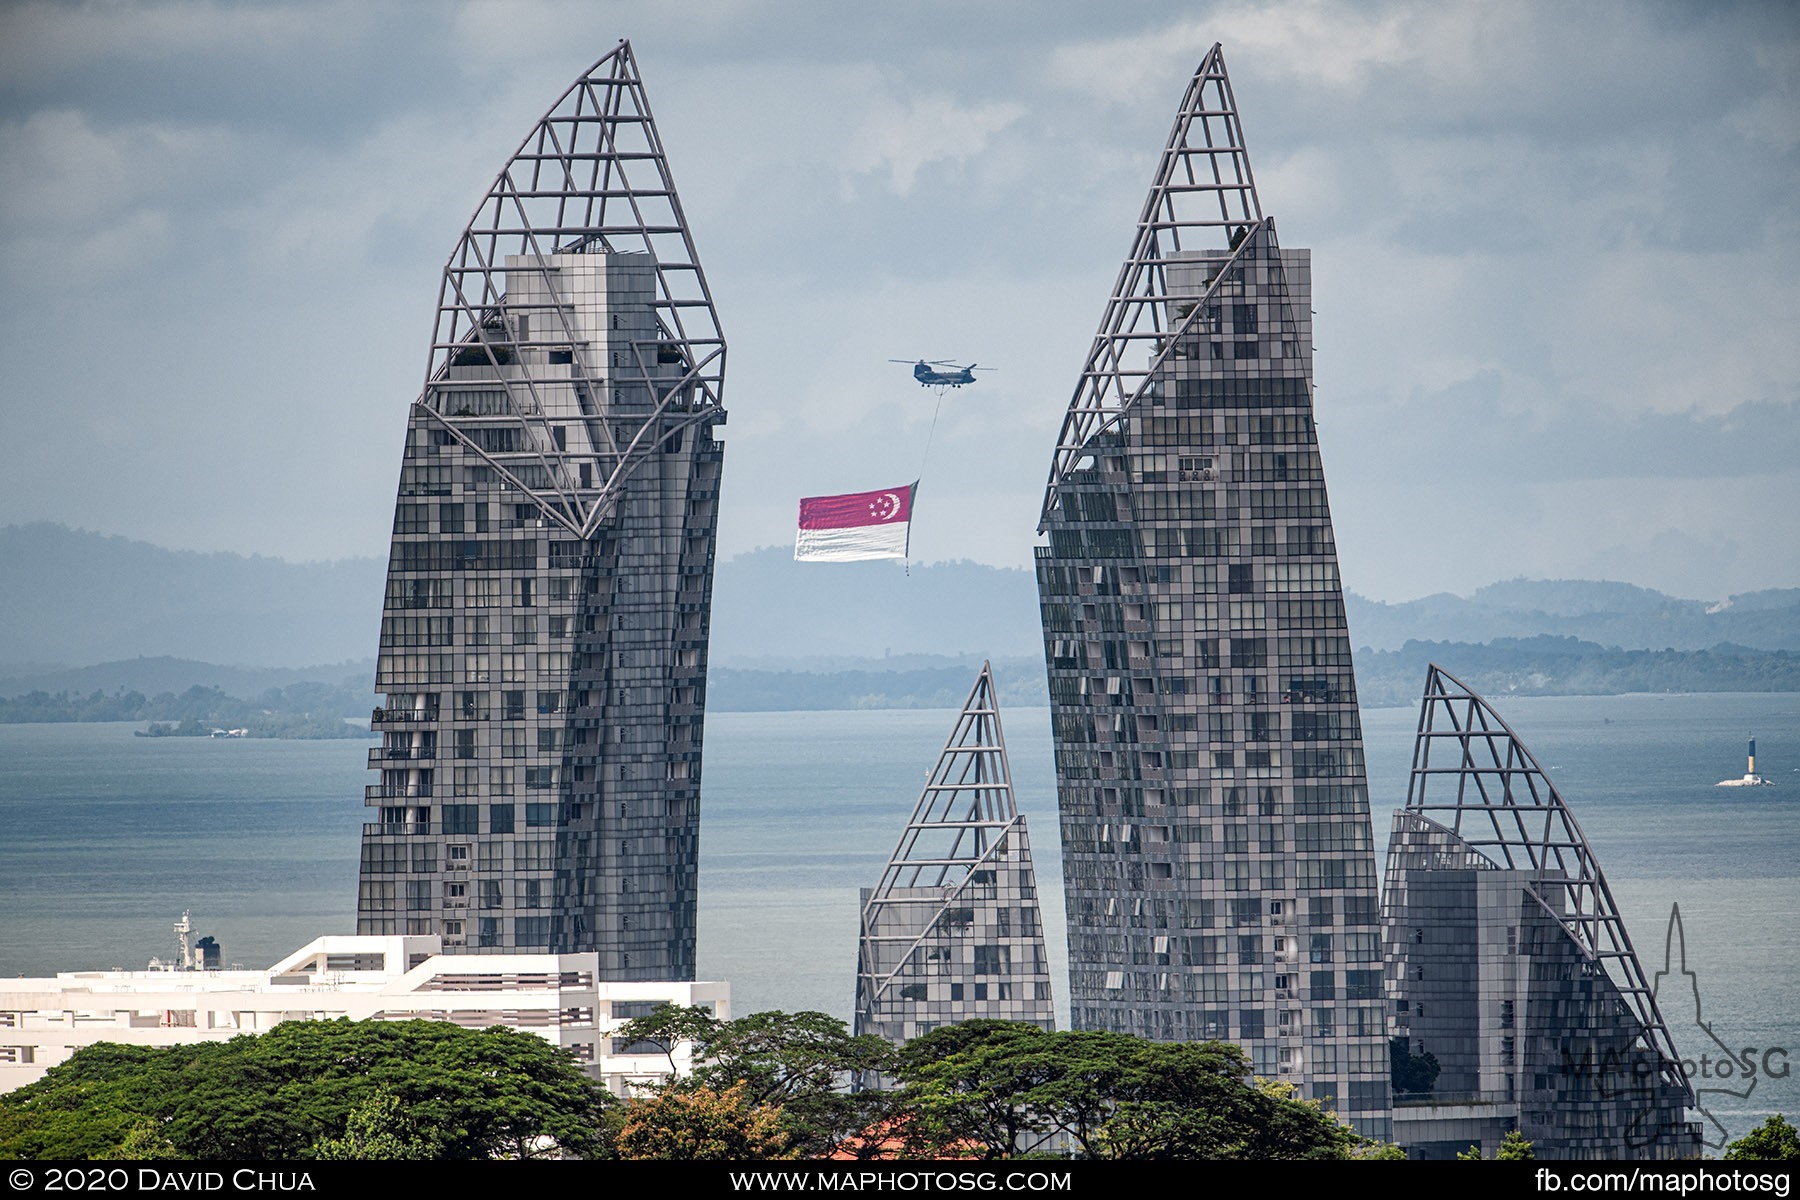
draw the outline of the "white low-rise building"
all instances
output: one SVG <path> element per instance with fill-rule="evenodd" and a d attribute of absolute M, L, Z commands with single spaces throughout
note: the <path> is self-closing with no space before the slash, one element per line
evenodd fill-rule
<path fill-rule="evenodd" d="M 601 981 L 596 953 L 444 954 L 437 936 L 324 936 L 265 970 L 171 970 L 64 972 L 52 978 L 0 979 L 0 1093 L 31 1083 L 87 1045 L 104 1042 L 161 1047 L 264 1032 L 287 1020 L 440 1020 L 475 1029 L 499 1025 L 536 1034 L 573 1052 L 586 1072 L 623 1097 L 634 1083 L 660 1082 L 670 1071 L 670 1059 L 658 1045 L 627 1045 L 613 1035 L 620 1025 L 666 1004 L 706 1007 L 722 1020 L 730 1019 L 727 982 Z M 673 1060 L 678 1074 L 691 1070 L 688 1046 L 680 1045 Z"/>

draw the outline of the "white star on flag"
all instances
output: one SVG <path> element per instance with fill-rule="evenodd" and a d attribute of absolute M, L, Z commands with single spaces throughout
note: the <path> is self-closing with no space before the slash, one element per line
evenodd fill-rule
<path fill-rule="evenodd" d="M 909 542 L 911 512 L 918 481 L 908 485 L 862 493 L 802 498 L 800 504 L 795 559 L 803 561 L 849 561 L 886 558 L 906 558 Z"/>

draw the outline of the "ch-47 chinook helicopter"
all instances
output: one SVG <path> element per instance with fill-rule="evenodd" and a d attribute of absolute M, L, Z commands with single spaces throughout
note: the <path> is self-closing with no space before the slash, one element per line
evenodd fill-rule
<path fill-rule="evenodd" d="M 965 365 L 956 364 L 949 360 L 938 360 L 934 361 L 916 360 L 913 372 L 914 378 L 924 387 L 937 389 L 940 393 L 946 388 L 956 388 L 976 382 L 974 372 L 978 370 L 988 371 L 996 368 L 979 368 L 973 363 Z M 893 362 L 906 363 L 914 360 L 889 359 Z"/>

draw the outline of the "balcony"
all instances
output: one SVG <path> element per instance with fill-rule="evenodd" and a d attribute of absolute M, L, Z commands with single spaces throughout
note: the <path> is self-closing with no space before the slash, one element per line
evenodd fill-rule
<path fill-rule="evenodd" d="M 386 785 L 367 785 L 365 789 L 365 800 L 404 800 L 409 801 L 428 800 L 433 796 L 430 788 L 391 787 Z"/>
<path fill-rule="evenodd" d="M 368 753 L 368 766 L 377 769 L 391 762 L 400 761 L 434 760 L 437 756 L 435 748 L 431 747 L 410 748 L 406 747 L 379 747 L 370 749 Z"/>
<path fill-rule="evenodd" d="M 364 823 L 363 830 L 365 836 L 421 836 L 430 834 L 430 822 L 387 823 Z"/>
<path fill-rule="evenodd" d="M 425 709 L 395 709 L 373 708 L 371 717 L 372 723 L 435 723 L 440 719 L 437 708 Z"/>

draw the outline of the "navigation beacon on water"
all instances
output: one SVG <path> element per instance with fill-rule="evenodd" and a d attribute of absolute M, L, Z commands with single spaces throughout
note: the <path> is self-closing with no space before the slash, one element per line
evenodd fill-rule
<path fill-rule="evenodd" d="M 1747 769 L 1743 778 L 1722 780 L 1715 786 L 1722 787 L 1738 787 L 1773 786 L 1773 782 L 1756 773 L 1756 748 L 1754 736 L 1749 739 Z"/>

